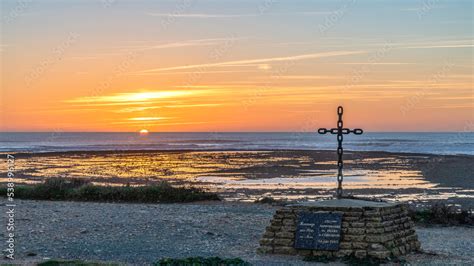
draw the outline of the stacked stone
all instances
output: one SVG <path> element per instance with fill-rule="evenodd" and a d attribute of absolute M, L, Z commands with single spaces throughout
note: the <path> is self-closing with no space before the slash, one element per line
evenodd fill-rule
<path fill-rule="evenodd" d="M 414 224 L 408 216 L 407 207 L 398 203 L 397 205 L 378 207 L 321 207 L 295 206 L 285 207 L 276 211 L 270 226 L 268 226 L 260 242 L 259 252 L 268 254 L 309 255 L 318 256 L 337 257 L 354 256 L 359 258 L 372 257 L 382 259 L 393 256 L 396 257 L 420 249 L 420 245 L 414 228 Z M 327 251 L 295 249 L 294 246 L 297 218 L 299 213 L 302 212 L 337 212 L 343 214 L 342 222 L 340 248 L 338 251 Z"/>

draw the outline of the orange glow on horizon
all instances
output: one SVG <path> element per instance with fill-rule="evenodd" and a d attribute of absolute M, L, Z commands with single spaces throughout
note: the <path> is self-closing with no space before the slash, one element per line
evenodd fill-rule
<path fill-rule="evenodd" d="M 2 64 L 0 103 L 0 131 L 91 132 L 138 132 L 145 128 L 153 132 L 313 132 L 318 128 L 334 125 L 336 106 L 343 105 L 348 127 L 359 127 L 368 131 L 474 131 L 474 84 L 472 16 L 470 5 L 447 2 L 419 18 L 416 3 L 401 1 L 364 5 L 368 8 L 351 8 L 351 14 L 334 23 L 327 24 L 329 13 L 339 9 L 337 1 L 304 1 L 298 6 L 283 2 L 267 10 L 265 15 L 254 15 L 255 4 L 244 1 L 225 2 L 208 11 L 210 4 L 196 4 L 192 9 L 174 16 L 176 5 L 172 2 L 129 1 L 104 9 L 92 1 L 82 1 L 79 9 L 73 9 L 64 1 L 47 1 L 41 5 L 31 5 L 24 16 L 9 17 L 12 21 L 3 25 L 0 52 Z M 16 1 L 6 1 L 3 7 L 7 16 L 16 10 Z M 97 25 L 91 22 L 101 20 L 106 14 L 108 23 Z M 151 13 L 159 9 L 169 13 L 170 17 Z M 91 18 L 84 22 L 83 14 L 89 14 Z M 385 14 L 376 19 L 372 14 Z"/>

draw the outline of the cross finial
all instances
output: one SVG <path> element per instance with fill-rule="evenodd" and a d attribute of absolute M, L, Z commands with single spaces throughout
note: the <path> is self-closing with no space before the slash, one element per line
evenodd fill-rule
<path fill-rule="evenodd" d="M 342 194 L 343 170 L 343 158 L 342 160 L 343 153 L 343 149 L 342 145 L 343 139 L 343 135 L 353 133 L 357 135 L 363 134 L 363 130 L 357 128 L 352 130 L 348 128 L 343 128 L 343 122 L 342 118 L 343 114 L 343 107 L 339 106 L 337 109 L 338 119 L 337 124 L 337 128 L 325 129 L 327 128 L 319 128 L 318 131 L 319 134 L 327 134 L 325 133 L 337 134 L 338 148 L 337 147 L 338 161 L 338 174 L 337 178 L 338 184 L 336 195 L 338 199 L 342 198 Z"/>

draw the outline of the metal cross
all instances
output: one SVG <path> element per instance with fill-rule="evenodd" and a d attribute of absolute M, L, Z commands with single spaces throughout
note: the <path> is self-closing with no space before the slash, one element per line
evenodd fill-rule
<path fill-rule="evenodd" d="M 338 161 L 338 173 L 337 180 L 338 182 L 337 193 L 336 195 L 338 199 L 342 198 L 343 167 L 343 161 L 342 157 L 343 153 L 343 149 L 342 145 L 343 139 L 343 135 L 353 133 L 356 135 L 360 135 L 364 133 L 362 129 L 354 129 L 352 130 L 347 128 L 343 128 L 343 122 L 342 118 L 343 114 L 343 106 L 338 106 L 337 111 L 338 117 L 337 128 L 328 129 L 324 128 L 317 129 L 319 134 L 327 134 L 325 133 L 337 134 L 338 148 L 337 147 Z"/>

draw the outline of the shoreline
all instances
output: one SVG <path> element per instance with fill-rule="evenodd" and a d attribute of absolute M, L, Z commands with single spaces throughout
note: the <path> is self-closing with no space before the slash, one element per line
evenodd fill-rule
<path fill-rule="evenodd" d="M 332 196 L 335 188 L 336 152 L 327 150 L 227 150 L 223 151 L 209 150 L 131 150 L 117 151 L 80 151 L 37 153 L 23 153 L 15 154 L 17 167 L 16 174 L 18 184 L 29 182 L 38 182 L 51 177 L 74 178 L 85 178 L 99 185 L 141 185 L 154 184 L 163 180 L 179 186 L 196 186 L 219 194 L 224 200 L 235 201 L 252 201 L 264 197 L 294 201 L 303 200 L 316 200 Z M 474 207 L 474 183 L 470 182 L 474 172 L 474 155 L 435 155 L 419 153 L 404 153 L 361 151 L 347 151 L 344 156 L 345 163 L 344 172 L 344 190 L 356 196 L 372 196 L 384 199 L 400 201 L 430 202 L 439 200 L 468 207 Z"/>

